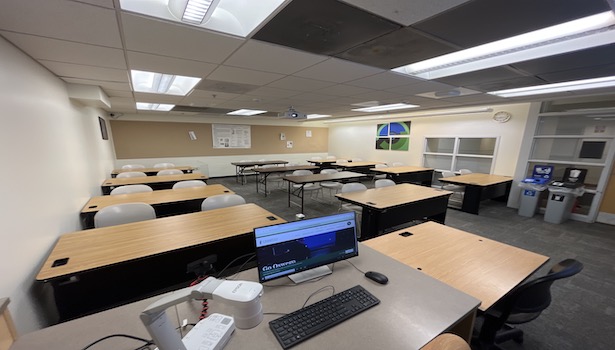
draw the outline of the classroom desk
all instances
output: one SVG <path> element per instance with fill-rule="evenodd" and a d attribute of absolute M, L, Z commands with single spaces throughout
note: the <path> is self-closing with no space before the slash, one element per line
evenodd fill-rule
<path fill-rule="evenodd" d="M 366 176 L 363 174 L 354 172 L 345 171 L 331 174 L 321 174 L 303 175 L 299 176 L 295 175 L 287 175 L 282 178 L 288 182 L 288 206 L 291 207 L 291 194 L 301 199 L 301 213 L 303 213 L 304 207 L 304 185 L 311 183 L 317 183 L 331 181 L 341 181 L 360 178 Z M 296 184 L 300 186 L 293 190 L 292 184 Z"/>
<path fill-rule="evenodd" d="M 336 198 L 362 207 L 361 230 L 361 240 L 369 239 L 379 235 L 396 226 L 418 219 L 434 220 L 441 223 L 445 222 L 448 200 L 452 192 L 439 189 L 411 184 L 398 184 L 398 185 L 345 193 L 336 194 Z"/>
<path fill-rule="evenodd" d="M 461 210 L 473 214 L 479 214 L 480 201 L 487 199 L 495 199 L 503 201 L 507 201 L 512 182 L 513 177 L 478 173 L 472 173 L 453 177 L 439 178 L 440 182 L 466 186 L 461 209 Z"/>
<path fill-rule="evenodd" d="M 307 160 L 307 162 L 315 166 L 319 167 L 320 170 L 328 168 L 335 168 L 335 163 L 338 161 L 334 159 L 324 159 L 322 160 Z"/>
<path fill-rule="evenodd" d="M 193 180 L 201 180 L 206 181 L 208 177 L 199 173 L 192 173 L 188 174 L 168 175 L 155 176 L 120 178 L 116 178 L 106 179 L 101 185 L 102 195 L 108 195 L 114 188 L 125 185 L 144 184 L 150 186 L 153 190 L 171 189 L 174 184 L 180 181 Z"/>
<path fill-rule="evenodd" d="M 369 170 L 378 174 L 385 174 L 387 178 L 391 179 L 397 183 L 413 183 L 431 187 L 434 170 L 433 168 L 428 168 L 413 166 L 400 166 L 398 167 L 373 168 Z"/>
<path fill-rule="evenodd" d="M 482 301 L 479 309 L 485 311 L 516 287 L 548 261 L 548 257 L 473 234 L 433 222 L 428 222 L 397 231 L 363 242 L 368 246 L 445 283 Z M 410 232 L 411 236 L 401 236 L 405 232 Z"/>
<path fill-rule="evenodd" d="M 245 204 L 236 206 L 212 210 L 64 234 L 58 240 L 36 277 L 37 281 L 50 283 L 53 288 L 56 305 L 63 321 L 68 319 L 130 301 L 188 281 L 195 276 L 186 273 L 186 264 L 216 253 L 218 262 L 214 264 L 219 270 L 236 257 L 254 252 L 253 228 L 284 222 L 281 218 L 254 204 Z"/>
<path fill-rule="evenodd" d="M 320 168 L 318 166 L 308 165 L 299 165 L 295 166 L 287 166 L 265 167 L 260 167 L 256 169 L 256 192 L 259 193 L 259 186 L 263 185 L 265 197 L 268 195 L 267 186 L 267 179 L 271 174 L 276 173 L 284 173 L 291 172 L 295 170 L 316 170 Z"/>
<path fill-rule="evenodd" d="M 376 251 L 360 243 L 358 256 L 348 260 L 363 271 L 376 270 L 389 276 L 388 285 L 380 285 L 367 279 L 346 261 L 335 263 L 334 273 L 316 281 L 289 286 L 290 280 L 286 277 L 265 283 L 262 299 L 264 313 L 288 313 L 300 308 L 310 295 L 323 287 L 332 286 L 338 292 L 359 284 L 379 299 L 381 303 L 332 328 L 297 345 L 294 349 L 329 349 L 333 348 L 356 349 L 419 349 L 442 332 L 451 331 L 462 335 L 467 339 L 479 301 L 474 298 Z M 52 350 L 79 349 L 107 335 L 120 333 L 151 339 L 137 316 L 150 304 L 161 297 L 157 296 L 27 334 L 19 338 L 11 350 L 47 349 Z M 247 349 L 282 349 L 269 328 L 268 322 L 280 316 L 266 314 L 263 321 L 254 328 L 246 330 L 236 329 L 224 350 Z M 195 322 L 201 309 L 200 301 L 188 301 L 177 306 L 178 318 L 173 307 L 168 309 L 169 320 L 187 319 L 189 323 Z M 127 350 L 135 349 L 140 343 L 131 339 L 114 338 L 103 341 L 97 346 L 102 349 Z M 232 314 L 230 307 L 214 300 L 209 300 L 209 313 Z M 236 279 L 257 281 L 257 271 L 253 268 L 237 274 Z M 332 294 L 331 287 L 310 297 L 309 305 Z"/>
<path fill-rule="evenodd" d="M 289 161 L 279 160 L 268 160 L 264 161 L 257 161 L 235 162 L 230 163 L 235 166 L 236 170 L 236 182 L 239 182 L 239 179 L 244 175 L 242 175 L 248 168 L 252 168 L 264 165 L 272 165 L 287 164 Z M 242 182 L 243 185 L 243 179 Z"/>
<path fill-rule="evenodd" d="M 352 161 L 354 162 L 349 162 L 336 164 L 336 168 L 340 168 L 344 171 L 352 171 L 359 172 L 365 174 L 369 174 L 371 169 L 377 164 L 382 164 L 385 162 L 363 161 Z"/>
<path fill-rule="evenodd" d="M 182 214 L 199 211 L 201 210 L 200 205 L 205 198 L 215 195 L 222 194 L 231 194 L 235 193 L 222 185 L 218 184 L 199 187 L 172 189 L 149 192 L 136 193 L 107 196 L 100 196 L 92 197 L 84 206 L 80 214 L 81 221 L 83 229 L 94 228 L 94 215 L 101 209 L 111 205 L 136 202 L 141 202 L 149 204 L 155 208 L 157 217 L 161 217 Z"/>
<path fill-rule="evenodd" d="M 188 166 L 173 166 L 175 167 L 161 168 L 151 168 L 129 169 L 114 169 L 111 173 L 111 177 L 114 178 L 120 173 L 123 172 L 137 171 L 146 173 L 146 175 L 151 176 L 155 176 L 158 171 L 166 169 L 175 169 L 180 170 L 185 173 L 191 173 L 199 168 Z"/>

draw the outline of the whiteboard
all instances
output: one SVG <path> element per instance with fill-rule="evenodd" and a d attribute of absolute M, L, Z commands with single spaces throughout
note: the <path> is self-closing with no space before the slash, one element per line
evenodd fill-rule
<path fill-rule="evenodd" d="M 251 148 L 251 126 L 247 125 L 242 125 L 212 124 L 212 134 L 213 148 L 218 149 Z"/>

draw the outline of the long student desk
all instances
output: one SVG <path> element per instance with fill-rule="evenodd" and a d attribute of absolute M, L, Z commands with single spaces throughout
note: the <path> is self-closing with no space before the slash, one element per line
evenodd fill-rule
<path fill-rule="evenodd" d="M 138 177 L 122 178 L 116 178 L 106 179 L 101 185 L 102 195 L 108 195 L 114 188 L 125 185 L 142 184 L 150 186 L 153 190 L 167 189 L 171 189 L 174 184 L 180 181 L 191 180 L 201 180 L 206 181 L 208 177 L 199 173 L 191 173 L 189 174 L 167 175 Z"/>
<path fill-rule="evenodd" d="M 345 171 L 352 171 L 359 172 L 365 174 L 370 173 L 370 169 L 373 168 L 377 164 L 383 164 L 383 162 L 373 161 L 356 161 L 350 162 L 340 163 L 336 164 L 336 167 L 341 169 Z"/>
<path fill-rule="evenodd" d="M 156 217 L 162 217 L 201 211 L 201 204 L 204 199 L 213 195 L 226 194 L 233 194 L 234 192 L 222 185 L 218 184 L 199 187 L 183 188 L 155 191 L 151 192 L 135 193 L 107 196 L 100 196 L 92 197 L 84 206 L 80 214 L 83 229 L 94 228 L 94 217 L 97 212 L 103 208 L 112 205 L 127 203 L 140 202 L 152 205 L 156 211 Z"/>
<path fill-rule="evenodd" d="M 297 165 L 295 166 L 284 166 L 264 167 L 260 167 L 256 169 L 256 191 L 258 194 L 261 184 L 264 188 L 264 193 L 266 197 L 268 195 L 267 184 L 267 178 L 272 174 L 278 173 L 278 174 L 291 172 L 297 170 L 316 170 L 320 168 L 318 166 L 308 165 Z"/>
<path fill-rule="evenodd" d="M 245 349 L 282 349 L 269 328 L 268 322 L 281 316 L 273 313 L 289 313 L 300 308 L 307 299 L 311 304 L 331 295 L 333 286 L 336 293 L 357 285 L 361 285 L 380 300 L 380 304 L 361 313 L 324 332 L 317 335 L 297 345 L 294 349 L 401 349 L 418 350 L 442 332 L 452 331 L 468 338 L 479 300 L 455 289 L 427 275 L 374 250 L 360 243 L 358 257 L 335 263 L 332 274 L 318 280 L 291 286 L 287 277 L 265 283 L 262 297 L 264 320 L 254 328 L 246 330 L 236 329 L 225 348 L 226 350 Z M 151 339 L 139 319 L 139 314 L 152 302 L 158 300 L 158 296 L 40 330 L 20 337 L 11 350 L 26 350 L 43 348 L 52 350 L 79 349 L 107 335 L 120 333 Z M 190 324 L 196 321 L 202 307 L 200 301 L 189 301 L 178 306 L 177 311 L 172 307 L 167 310 L 170 320 L 187 319 Z M 106 339 L 98 345 L 101 349 L 132 350 L 141 345 L 138 341 L 122 338 Z M 362 272 L 357 271 L 349 262 L 362 271 L 376 270 L 388 276 L 390 282 L 386 285 L 381 285 L 365 278 Z M 209 300 L 209 313 L 233 314 L 228 304 Z M 237 275 L 234 279 L 257 281 L 256 269 L 252 268 Z"/>
<path fill-rule="evenodd" d="M 331 174 L 294 175 L 287 175 L 282 178 L 288 182 L 288 206 L 291 207 L 291 194 L 301 199 L 301 214 L 304 210 L 304 188 L 307 184 L 334 181 L 343 181 L 360 178 L 365 176 L 364 174 L 353 172 L 345 171 Z M 293 183 L 300 187 L 293 189 Z"/>
<path fill-rule="evenodd" d="M 146 175 L 151 176 L 155 176 L 160 170 L 169 169 L 175 169 L 180 170 L 185 173 L 191 173 L 199 168 L 188 166 L 173 166 L 175 167 L 159 168 L 150 168 L 128 169 L 114 169 L 111 173 L 111 177 L 114 178 L 120 173 L 124 172 L 137 171 L 146 173 Z"/>
<path fill-rule="evenodd" d="M 368 246 L 422 272 L 482 301 L 479 309 L 484 312 L 548 261 L 548 257 L 473 234 L 433 222 L 428 222 L 387 234 L 363 243 Z"/>
<path fill-rule="evenodd" d="M 281 218 L 254 204 L 253 203 L 213 210 L 65 234 L 60 237 L 36 277 L 38 281 L 50 283 L 54 290 L 55 301 L 62 320 L 69 319 L 149 295 L 160 290 L 184 283 L 195 276 L 186 272 L 186 264 L 213 254 L 217 255 L 216 267 L 220 269 L 237 257 L 254 251 L 252 232 L 253 228 L 283 222 Z"/>
<path fill-rule="evenodd" d="M 366 240 L 381 234 L 394 227 L 418 219 L 427 219 L 445 223 L 448 199 L 452 192 L 428 187 L 410 184 L 399 184 L 399 185 L 377 188 L 360 191 L 336 194 L 336 198 L 362 207 L 361 230 L 361 240 Z"/>
<path fill-rule="evenodd" d="M 236 182 L 239 182 L 239 178 L 243 176 L 247 169 L 252 169 L 259 166 L 268 165 L 274 165 L 287 164 L 289 161 L 279 160 L 267 160 L 263 161 L 249 161 L 231 162 L 231 164 L 235 166 L 236 170 Z M 242 183 L 243 185 L 243 180 Z"/>
<path fill-rule="evenodd" d="M 375 168 L 369 169 L 373 172 L 379 174 L 383 174 L 397 183 L 413 183 L 431 187 L 434 170 L 433 168 L 428 168 L 413 166 L 399 166 L 397 167 Z"/>
<path fill-rule="evenodd" d="M 458 176 L 442 178 L 439 179 L 440 182 L 465 186 L 465 190 L 461 210 L 468 213 L 479 214 L 480 201 L 488 199 L 495 199 L 503 201 L 507 201 L 512 182 L 512 178 L 508 176 L 504 176 L 478 173 L 472 173 Z"/>

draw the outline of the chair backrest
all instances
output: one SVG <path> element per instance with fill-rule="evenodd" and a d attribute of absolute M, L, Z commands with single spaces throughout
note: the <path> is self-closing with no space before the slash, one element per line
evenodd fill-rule
<path fill-rule="evenodd" d="M 154 165 L 154 168 L 168 168 L 176 166 L 172 163 L 158 163 Z"/>
<path fill-rule="evenodd" d="M 546 275 L 532 280 L 517 287 L 506 296 L 495 304 L 492 312 L 488 312 L 490 316 L 488 329 L 493 329 L 498 330 L 506 323 L 523 323 L 528 322 L 538 317 L 542 311 L 546 309 L 551 303 L 551 294 L 550 289 L 553 282 L 559 279 L 570 277 L 582 271 L 583 267 L 582 263 L 574 259 L 566 259 L 554 265 Z M 508 318 L 515 315 L 515 320 Z"/>
<path fill-rule="evenodd" d="M 180 181 L 174 184 L 172 188 L 175 189 L 180 188 L 199 187 L 203 187 L 208 185 L 203 181 L 201 180 L 186 180 L 184 181 Z"/>
<path fill-rule="evenodd" d="M 324 169 L 320 171 L 320 174 L 333 174 L 338 173 L 338 170 L 336 169 Z"/>
<path fill-rule="evenodd" d="M 201 206 L 201 210 L 204 211 L 220 208 L 223 208 L 238 205 L 245 204 L 246 202 L 244 198 L 239 195 L 235 194 L 221 194 L 219 195 L 215 195 L 207 198 L 202 202 Z"/>
<path fill-rule="evenodd" d="M 347 183 L 342 186 L 341 191 L 343 193 L 353 192 L 358 191 L 367 190 L 367 188 L 364 184 L 356 182 L 350 182 L 352 183 Z"/>
<path fill-rule="evenodd" d="M 449 177 L 453 177 L 457 175 L 454 172 L 450 171 L 442 171 L 442 177 L 444 178 Z"/>
<path fill-rule="evenodd" d="M 352 158 L 352 161 L 355 162 L 360 162 L 364 160 L 361 158 Z"/>
<path fill-rule="evenodd" d="M 300 176 L 311 175 L 314 173 L 310 170 L 303 169 L 301 170 L 297 170 L 293 171 L 292 175 Z"/>
<path fill-rule="evenodd" d="M 141 177 L 144 177 L 148 175 L 143 172 L 135 171 L 131 171 L 127 172 L 122 172 L 120 173 L 115 177 L 120 178 Z"/>
<path fill-rule="evenodd" d="M 393 162 L 391 166 L 394 167 L 400 166 L 404 166 L 405 164 L 402 162 Z"/>
<path fill-rule="evenodd" d="M 137 184 L 133 185 L 126 185 L 114 188 L 110 193 L 110 195 L 116 195 L 133 193 L 148 192 L 152 192 L 153 190 L 150 186 L 142 184 Z"/>
<path fill-rule="evenodd" d="M 157 172 L 157 176 L 162 175 L 180 175 L 184 173 L 180 170 L 176 169 L 164 169 Z"/>
<path fill-rule="evenodd" d="M 144 203 L 126 203 L 122 204 L 112 205 L 104 208 L 97 212 L 94 217 L 94 226 L 97 228 L 117 225 L 147 220 L 156 218 L 156 214 L 154 209 L 151 205 Z"/>
<path fill-rule="evenodd" d="M 387 168 L 388 166 L 389 165 L 383 164 L 375 164 L 375 168 Z"/>
<path fill-rule="evenodd" d="M 385 187 L 390 186 L 395 186 L 396 184 L 393 180 L 389 179 L 379 179 L 375 181 L 375 188 Z"/>
<path fill-rule="evenodd" d="M 464 174 L 468 174 L 472 173 L 472 171 L 468 169 L 460 169 L 459 172 L 462 176 Z"/>
<path fill-rule="evenodd" d="M 122 169 L 141 169 L 145 168 L 145 166 L 140 164 L 127 164 L 122 166 Z"/>

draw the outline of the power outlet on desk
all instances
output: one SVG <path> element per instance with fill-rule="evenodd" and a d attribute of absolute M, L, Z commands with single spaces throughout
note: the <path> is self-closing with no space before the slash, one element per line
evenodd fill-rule
<path fill-rule="evenodd" d="M 214 270 L 213 264 L 217 262 L 217 255 L 213 254 L 201 259 L 192 262 L 187 265 L 187 273 L 193 272 L 197 276 L 203 276 L 207 275 L 210 271 Z"/>

